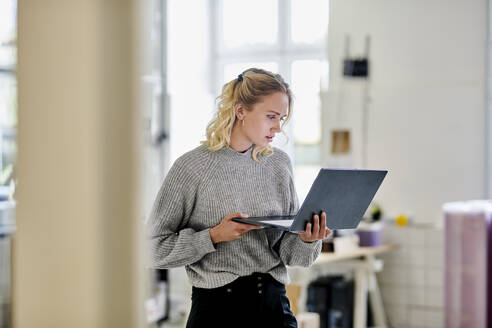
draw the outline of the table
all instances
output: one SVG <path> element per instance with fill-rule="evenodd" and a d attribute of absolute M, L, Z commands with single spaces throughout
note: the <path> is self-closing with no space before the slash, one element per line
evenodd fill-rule
<path fill-rule="evenodd" d="M 307 287 L 310 282 L 320 276 L 342 271 L 352 270 L 354 274 L 355 287 L 354 294 L 354 328 L 361 328 L 366 327 L 367 317 L 367 306 L 368 296 L 372 306 L 371 308 L 376 327 L 387 327 L 386 317 L 381 295 L 375 274 L 383 269 L 383 261 L 374 256 L 399 248 L 397 244 L 387 244 L 376 247 L 361 247 L 341 253 L 321 253 L 312 266 L 306 270 L 305 268 L 293 267 L 288 268 L 293 283 L 301 285 L 301 294 L 298 305 L 301 312 L 305 310 L 305 306 L 307 297 Z"/>

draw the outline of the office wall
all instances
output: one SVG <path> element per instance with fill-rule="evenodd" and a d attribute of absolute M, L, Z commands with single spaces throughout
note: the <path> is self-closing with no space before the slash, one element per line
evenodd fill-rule
<path fill-rule="evenodd" d="M 140 12 L 133 0 L 121 1 L 96 0 L 76 1 L 56 0 L 47 2 L 19 1 L 18 28 L 19 133 L 18 186 L 16 197 L 18 201 L 17 220 L 14 248 L 13 297 L 14 327 L 140 327 L 144 324 L 139 232 L 141 224 L 137 219 L 137 165 L 136 127 L 139 122 L 136 109 L 136 30 L 135 16 Z"/>
<path fill-rule="evenodd" d="M 347 34 L 351 39 L 351 56 L 364 54 L 364 39 L 367 34 L 371 37 L 370 58 L 370 77 L 367 84 L 368 110 L 367 168 L 390 169 L 388 176 L 376 198 L 389 216 L 404 212 L 412 215 L 417 223 L 434 223 L 442 218 L 441 205 L 447 201 L 481 198 L 485 197 L 485 98 L 487 19 L 487 1 L 433 0 L 429 1 L 353 0 L 332 0 L 330 10 L 329 41 L 330 79 L 330 93 L 326 102 L 325 126 L 329 129 L 347 125 L 354 129 L 354 148 L 357 153 L 350 158 L 356 167 L 360 164 L 361 140 L 361 111 L 364 93 L 364 82 L 343 78 L 341 74 L 345 47 L 344 41 Z M 330 157 L 326 162 L 336 164 L 341 158 Z M 344 110 L 341 117 L 336 108 Z"/>

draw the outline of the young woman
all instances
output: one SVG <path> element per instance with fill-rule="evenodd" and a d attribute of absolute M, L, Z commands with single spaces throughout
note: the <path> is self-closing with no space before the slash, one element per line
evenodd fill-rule
<path fill-rule="evenodd" d="M 200 146 L 178 158 L 168 173 L 158 194 L 147 226 L 151 247 L 152 265 L 156 268 L 168 268 L 185 266 L 192 288 L 192 306 L 186 327 L 298 327 L 285 294 L 285 286 L 289 281 L 286 265 L 310 267 L 321 251 L 321 240 L 331 232 L 326 227 L 325 213 L 314 215 L 313 224 L 308 223 L 304 232 L 298 234 L 230 221 L 235 217 L 262 216 L 280 214 L 295 214 L 299 207 L 293 180 L 292 165 L 286 153 L 269 145 L 291 115 L 293 94 L 280 75 L 252 67 L 225 85 L 218 99 L 218 109 L 206 132 L 207 140 Z"/>

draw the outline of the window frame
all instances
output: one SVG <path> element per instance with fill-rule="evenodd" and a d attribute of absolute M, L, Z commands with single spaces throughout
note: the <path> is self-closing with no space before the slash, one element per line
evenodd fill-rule
<path fill-rule="evenodd" d="M 222 86 L 222 78 L 224 71 L 224 67 L 228 64 L 245 62 L 268 61 L 272 61 L 278 63 L 279 71 L 286 81 L 291 82 L 291 65 L 293 61 L 315 59 L 328 61 L 326 40 L 311 44 L 293 43 L 291 36 L 291 0 L 278 0 L 277 12 L 278 18 L 278 28 L 277 40 L 274 45 L 249 45 L 246 47 L 239 47 L 231 49 L 225 48 L 223 41 L 223 20 L 221 14 L 223 9 L 222 4 L 224 0 L 209 0 L 209 13 L 211 25 L 210 34 L 211 48 L 211 82 L 213 94 L 219 94 Z"/>

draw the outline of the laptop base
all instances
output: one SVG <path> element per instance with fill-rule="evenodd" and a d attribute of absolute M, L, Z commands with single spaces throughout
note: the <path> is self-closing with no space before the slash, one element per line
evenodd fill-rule
<path fill-rule="evenodd" d="M 290 231 L 293 222 L 296 215 L 290 215 L 288 216 L 276 216 L 262 217 L 240 218 L 233 218 L 232 221 L 248 224 L 267 227 L 270 228 L 274 228 L 286 231 Z"/>

